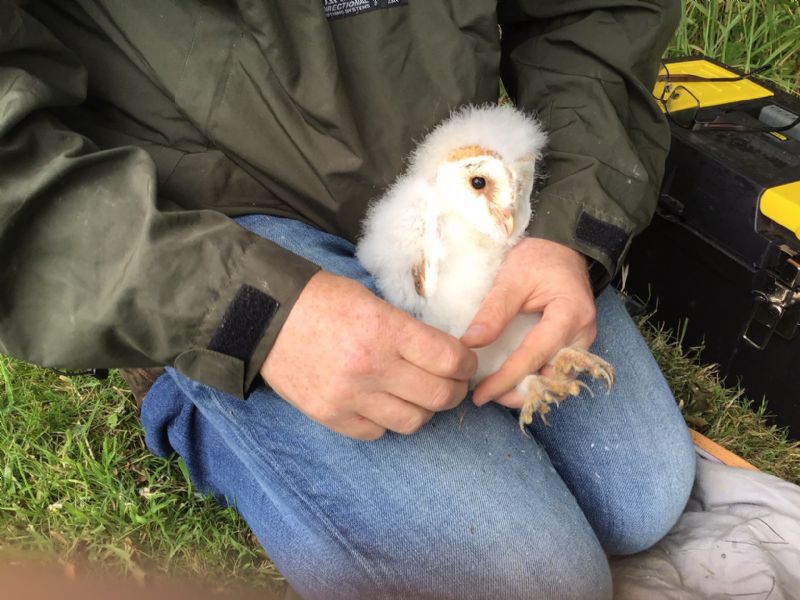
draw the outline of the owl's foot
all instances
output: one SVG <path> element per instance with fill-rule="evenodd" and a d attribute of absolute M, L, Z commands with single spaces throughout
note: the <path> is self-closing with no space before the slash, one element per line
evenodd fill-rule
<path fill-rule="evenodd" d="M 586 373 L 590 375 L 593 379 L 602 379 L 605 383 L 609 392 L 614 382 L 614 369 L 608 362 L 590 352 L 572 347 L 567 347 L 560 350 L 550 364 L 551 364 L 555 372 L 566 377 L 574 377 L 579 374 Z"/>
<path fill-rule="evenodd" d="M 534 414 L 538 414 L 544 423 L 548 424 L 546 416 L 552 404 L 557 405 L 568 396 L 579 394 L 581 388 L 589 390 L 588 386 L 573 376 L 567 376 L 557 373 L 551 376 L 535 375 L 529 375 L 518 385 L 517 390 L 524 395 L 524 402 L 519 415 L 519 422 L 521 428 L 532 423 Z"/>
<path fill-rule="evenodd" d="M 596 379 L 604 380 L 609 392 L 614 382 L 614 369 L 608 362 L 599 357 L 584 350 L 570 347 L 560 350 L 550 364 L 553 370 L 552 375 L 530 375 L 521 382 L 517 389 L 525 398 L 519 417 L 520 428 L 532 423 L 535 414 L 539 415 L 544 423 L 548 424 L 546 417 L 552 404 L 557 405 L 568 396 L 578 395 L 581 389 L 585 389 L 592 395 L 591 389 L 584 383 L 576 378 L 579 374 L 585 373 Z"/>

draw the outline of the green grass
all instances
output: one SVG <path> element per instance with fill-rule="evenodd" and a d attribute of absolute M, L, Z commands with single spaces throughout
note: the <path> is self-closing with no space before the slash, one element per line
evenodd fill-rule
<path fill-rule="evenodd" d="M 150 455 L 145 449 L 134 402 L 115 372 L 106 383 L 88 377 L 66 378 L 6 357 L 0 357 L 0 449 L 0 557 L 10 561 L 21 555 L 54 555 L 69 563 L 92 563 L 111 573 L 125 573 L 138 579 L 147 574 L 199 575 L 221 581 L 245 580 L 268 587 L 277 585 L 277 574 L 237 513 L 195 493 L 182 462 L 164 460 Z"/>
<path fill-rule="evenodd" d="M 699 347 L 684 353 L 678 336 L 653 322 L 644 319 L 640 324 L 640 328 L 669 384 L 689 426 L 741 456 L 762 470 L 800 485 L 800 442 L 789 440 L 785 431 L 770 424 L 766 416 L 767 407 L 765 402 L 757 404 L 747 398 L 741 389 L 725 387 L 721 382 L 715 365 L 705 365 L 699 362 Z"/>
<path fill-rule="evenodd" d="M 146 453 L 132 400 L 116 374 L 102 383 L 87 377 L 68 379 L 12 359 L 0 357 L 0 562 L 28 553 L 55 555 L 65 562 L 88 563 L 103 571 L 151 577 L 166 573 L 200 576 L 221 582 L 238 580 L 275 588 L 279 576 L 253 539 L 242 520 L 234 512 L 196 494 L 180 463 L 161 460 Z M 767 77 L 787 90 L 800 88 L 800 0 L 747 0 L 707 1 L 685 0 L 685 18 L 670 48 L 670 55 L 706 54 L 746 70 L 771 62 Z M 684 356 L 676 340 L 649 322 L 641 327 L 677 398 L 689 424 L 765 470 L 800 484 L 800 444 L 788 442 L 784 433 L 764 423 L 763 406 L 754 411 L 740 391 L 723 389 L 712 367 L 697 365 L 694 355 Z"/>
<path fill-rule="evenodd" d="M 684 0 L 684 17 L 669 49 L 669 56 L 681 56 L 693 54 L 702 54 L 710 56 L 732 66 L 748 71 L 766 64 L 772 65 L 762 76 L 787 90 L 796 91 L 800 88 L 800 0 Z"/>

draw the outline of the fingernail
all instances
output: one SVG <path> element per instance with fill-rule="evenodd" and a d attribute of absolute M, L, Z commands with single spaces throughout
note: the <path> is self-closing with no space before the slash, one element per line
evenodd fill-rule
<path fill-rule="evenodd" d="M 464 335 L 464 337 L 473 336 L 479 336 L 486 331 L 486 326 L 482 324 L 472 324 L 467 330 Z"/>
<path fill-rule="evenodd" d="M 473 403 L 477 406 L 479 407 L 491 401 L 491 399 L 485 399 L 479 400 L 474 397 L 473 398 Z"/>

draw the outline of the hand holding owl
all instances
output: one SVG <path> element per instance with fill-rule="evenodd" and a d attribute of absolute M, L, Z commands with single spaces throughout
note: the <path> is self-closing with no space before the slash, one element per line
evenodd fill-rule
<path fill-rule="evenodd" d="M 430 419 L 434 412 L 454 408 L 467 394 L 467 382 L 474 373 L 477 361 L 475 355 L 455 338 L 421 322 L 381 300 L 359 283 L 321 270 L 311 278 L 296 302 L 261 370 L 261 374 L 276 392 L 308 417 L 341 434 L 364 440 L 378 439 L 387 430 L 405 434 L 413 433 Z"/>
<path fill-rule="evenodd" d="M 541 322 L 530 331 L 517 350 L 511 354 L 499 371 L 487 377 L 475 390 L 473 400 L 478 406 L 492 400 L 511 408 L 521 408 L 524 398 L 513 388 L 526 374 L 539 372 L 562 348 L 570 346 L 588 350 L 596 335 L 594 299 L 588 277 L 585 257 L 570 248 L 544 239 L 526 238 L 510 250 L 472 324 L 462 338 L 462 342 L 471 347 L 486 346 L 495 340 L 517 313 L 543 313 Z"/>

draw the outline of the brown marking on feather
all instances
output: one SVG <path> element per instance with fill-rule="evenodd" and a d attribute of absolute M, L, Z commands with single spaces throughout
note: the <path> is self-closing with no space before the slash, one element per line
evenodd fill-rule
<path fill-rule="evenodd" d="M 491 156 L 501 160 L 501 156 L 495 152 L 478 145 L 471 145 L 458 148 L 450 152 L 447 157 L 448 161 L 454 162 L 466 158 L 481 156 Z"/>
<path fill-rule="evenodd" d="M 412 267 L 412 271 L 411 271 L 414 282 L 415 291 L 420 297 L 425 297 L 425 257 L 424 252 L 421 261 Z"/>
<path fill-rule="evenodd" d="M 486 183 L 485 187 L 481 190 L 479 190 L 479 193 L 483 194 L 487 200 L 490 206 L 490 210 L 492 210 L 492 207 L 497 206 L 497 198 L 498 190 L 495 182 L 493 178 L 484 176 L 483 177 Z"/>

